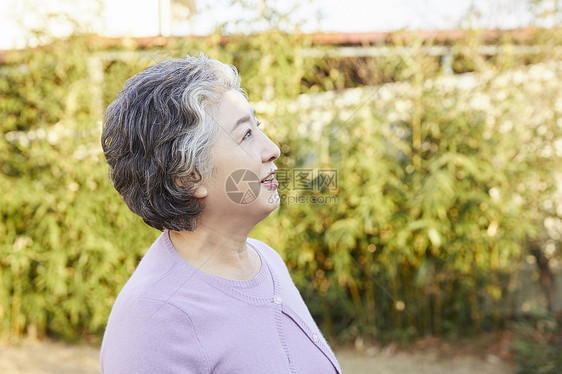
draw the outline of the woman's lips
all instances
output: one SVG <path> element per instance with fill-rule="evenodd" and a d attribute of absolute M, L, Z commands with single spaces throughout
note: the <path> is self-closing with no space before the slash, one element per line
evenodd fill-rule
<path fill-rule="evenodd" d="M 266 181 L 262 182 L 262 185 L 269 189 L 275 189 L 278 187 L 278 183 L 276 179 L 273 177 L 272 176 L 271 180 Z"/>

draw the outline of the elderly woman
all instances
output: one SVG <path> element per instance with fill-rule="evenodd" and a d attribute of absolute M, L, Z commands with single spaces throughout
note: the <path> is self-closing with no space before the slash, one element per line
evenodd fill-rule
<path fill-rule="evenodd" d="M 293 282 L 281 257 L 265 243 L 248 237 L 252 228 L 278 207 L 275 160 L 280 156 L 280 150 L 260 129 L 254 111 L 242 93 L 237 69 L 202 55 L 198 57 L 160 62 L 131 78 L 106 111 L 101 143 L 109 166 L 111 181 L 129 208 L 149 225 L 163 232 L 152 245 L 119 295 L 110 314 L 101 349 L 101 364 L 104 374 L 155 373 L 340 373 L 338 362 L 314 321 Z"/>

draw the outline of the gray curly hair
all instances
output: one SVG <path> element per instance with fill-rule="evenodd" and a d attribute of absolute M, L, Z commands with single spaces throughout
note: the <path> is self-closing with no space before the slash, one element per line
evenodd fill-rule
<path fill-rule="evenodd" d="M 195 230 L 197 217 L 202 211 L 205 205 L 194 196 L 196 183 L 208 180 L 212 174 L 213 162 L 210 150 L 219 133 L 219 124 L 214 120 L 219 102 L 223 94 L 232 89 L 240 91 L 240 78 L 235 67 L 208 58 L 202 53 L 198 58 L 190 57 L 160 62 L 129 79 L 114 101 L 106 108 L 101 140 L 103 151 L 109 166 L 109 178 L 115 188 L 132 211 L 143 219 L 145 223 L 159 230 Z"/>

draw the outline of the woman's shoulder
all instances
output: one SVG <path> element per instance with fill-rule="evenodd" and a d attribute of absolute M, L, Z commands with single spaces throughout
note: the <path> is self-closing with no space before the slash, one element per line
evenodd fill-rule
<path fill-rule="evenodd" d="M 282 259 L 278 252 L 275 250 L 270 246 L 264 242 L 260 240 L 253 238 L 248 237 L 248 238 L 247 242 L 260 252 L 263 255 L 276 257 L 280 259 Z"/>
<path fill-rule="evenodd" d="M 280 266 L 285 269 L 287 268 L 284 261 L 280 254 L 274 249 L 270 246 L 262 241 L 254 238 L 248 238 L 248 243 L 254 247 L 266 260 L 270 266 L 272 265 L 276 267 Z"/>
<path fill-rule="evenodd" d="M 169 303 L 178 293 L 180 289 L 184 292 L 191 290 L 197 290 L 201 288 L 199 280 L 197 276 L 197 269 L 191 267 L 184 263 L 174 251 L 167 239 L 167 234 L 164 233 L 152 244 L 119 294 L 116 304 L 120 302 L 128 304 L 133 300 L 145 298 Z M 189 280 L 190 285 L 197 283 L 197 287 L 185 287 Z"/>

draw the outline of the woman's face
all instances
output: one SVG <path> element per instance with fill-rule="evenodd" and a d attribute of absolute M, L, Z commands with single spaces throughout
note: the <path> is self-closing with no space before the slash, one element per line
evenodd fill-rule
<path fill-rule="evenodd" d="M 220 126 L 220 132 L 216 142 L 212 148 L 214 163 L 214 175 L 210 182 L 204 185 L 207 191 L 204 201 L 205 205 L 204 214 L 211 214 L 215 217 L 231 219 L 238 216 L 250 219 L 255 218 L 261 220 L 278 207 L 277 183 L 275 179 L 263 182 L 264 178 L 277 171 L 274 161 L 280 156 L 280 149 L 258 127 L 258 122 L 255 116 L 255 112 L 243 95 L 235 90 L 231 90 L 224 94 L 219 105 L 217 121 Z"/>

